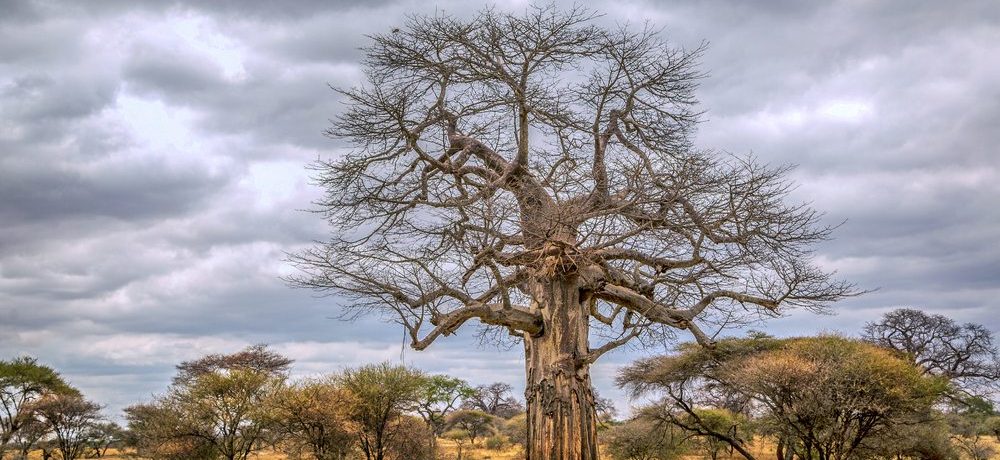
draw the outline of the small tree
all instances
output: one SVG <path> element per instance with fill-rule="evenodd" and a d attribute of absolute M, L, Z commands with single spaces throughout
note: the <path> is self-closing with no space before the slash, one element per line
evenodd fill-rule
<path fill-rule="evenodd" d="M 18 459 L 28 459 L 30 452 L 44 443 L 43 441 L 52 434 L 50 426 L 34 414 L 25 414 L 27 419 L 18 430 L 14 439 L 19 447 L 19 456 L 14 457 Z M 0 458 L 6 458 L 1 456 Z"/>
<path fill-rule="evenodd" d="M 794 306 L 816 309 L 854 292 L 810 263 L 811 246 L 829 236 L 817 213 L 805 205 L 786 205 L 786 170 L 693 149 L 691 136 L 699 119 L 694 90 L 703 73 L 696 68 L 702 48 L 686 51 L 669 46 L 651 29 L 603 29 L 590 22 L 596 15 L 578 7 L 562 12 L 553 6 L 528 8 L 524 14 L 507 14 L 491 8 L 465 20 L 447 15 L 415 16 L 389 33 L 374 35 L 364 53 L 365 85 L 339 91 L 348 105 L 327 134 L 351 143 L 352 151 L 333 161 L 317 163 L 317 180 L 327 191 L 317 205 L 335 231 L 330 241 L 290 258 L 305 274 L 290 281 L 299 286 L 342 293 L 354 312 L 383 311 L 404 327 L 415 349 L 421 350 L 473 320 L 511 333 L 525 344 L 529 458 L 598 458 L 590 366 L 605 353 L 633 341 L 648 345 L 685 330 L 706 347 L 712 345 L 713 328 L 736 324 Z"/>
<path fill-rule="evenodd" d="M 430 428 L 418 417 L 403 415 L 392 422 L 390 426 L 389 444 L 387 450 L 387 457 L 396 460 L 433 460 L 436 456 L 430 440 L 434 435 Z"/>
<path fill-rule="evenodd" d="M 111 446 L 121 443 L 124 439 L 125 435 L 124 430 L 116 423 L 107 421 L 103 422 L 94 423 L 84 435 L 89 451 L 89 456 L 99 458 L 103 457 Z"/>
<path fill-rule="evenodd" d="M 197 429 L 192 434 L 208 441 L 222 457 L 228 460 L 246 459 L 251 453 L 263 447 L 261 443 L 271 422 L 267 409 L 271 397 L 280 390 L 284 382 L 287 365 L 278 368 L 266 370 L 240 364 L 222 363 L 212 369 L 207 367 L 190 376 L 185 366 L 201 364 L 199 360 L 192 363 L 185 363 L 179 366 L 180 372 L 175 386 L 167 396 L 168 403 L 177 407 L 189 426 Z M 271 353 L 260 348 L 260 353 L 267 354 Z"/>
<path fill-rule="evenodd" d="M 88 433 L 101 418 L 100 414 L 101 406 L 77 395 L 61 394 L 51 394 L 32 404 L 32 413 L 46 424 L 55 436 L 58 448 L 63 460 L 71 460 L 79 458 L 85 451 L 88 446 Z"/>
<path fill-rule="evenodd" d="M 333 380 L 312 380 L 300 382 L 279 390 L 271 402 L 270 416 L 275 420 L 275 424 L 285 437 L 285 443 L 293 452 L 308 451 L 315 460 L 330 460 L 343 459 L 353 449 L 356 439 L 348 418 L 348 414 L 355 402 L 352 394 L 339 386 Z"/>
<path fill-rule="evenodd" d="M 0 360 L 0 458 L 2 458 L 8 445 L 24 425 L 32 423 L 33 417 L 26 411 L 32 404 L 48 394 L 80 395 L 78 391 L 67 384 L 56 371 L 49 367 L 39 364 L 36 359 L 29 357 L 21 357 L 8 361 Z M 28 440 L 34 436 L 27 436 Z"/>
<path fill-rule="evenodd" d="M 468 432 L 459 428 L 449 430 L 443 434 L 443 437 L 454 442 L 457 449 L 457 456 L 456 460 L 461 460 L 463 455 L 463 450 L 466 443 L 470 441 L 471 438 Z"/>
<path fill-rule="evenodd" d="M 948 414 L 946 418 L 949 424 L 952 442 L 971 460 L 983 460 L 995 458 L 996 450 L 988 440 L 993 436 L 998 414 L 989 401 L 974 397 L 971 402 L 962 405 L 960 409 Z"/>
<path fill-rule="evenodd" d="M 198 434 L 210 431 L 205 427 L 191 426 L 192 420 L 184 417 L 178 408 L 162 398 L 151 403 L 134 405 L 125 409 L 125 416 L 128 422 L 129 444 L 136 449 L 138 456 L 158 460 L 212 460 L 219 457 L 209 439 Z"/>
<path fill-rule="evenodd" d="M 386 453 L 398 432 L 391 430 L 393 423 L 398 420 L 406 409 L 413 407 L 419 397 L 424 377 L 421 372 L 402 366 L 393 366 L 385 363 L 345 370 L 337 379 L 338 383 L 351 394 L 354 402 L 347 414 L 349 420 L 354 424 L 361 448 L 368 460 L 384 460 Z"/>
<path fill-rule="evenodd" d="M 190 456 L 218 455 L 228 460 L 246 459 L 250 454 L 262 448 L 264 439 L 273 421 L 268 412 L 271 398 L 283 387 L 291 360 L 267 349 L 265 345 L 255 345 L 230 355 L 212 354 L 196 360 L 184 362 L 177 366 L 178 372 L 168 393 L 150 405 L 134 407 L 130 419 L 130 427 L 139 435 L 153 436 L 146 441 L 152 451 L 167 458 Z"/>
<path fill-rule="evenodd" d="M 719 430 L 710 421 L 701 419 L 701 408 L 712 407 L 725 408 L 735 413 L 753 413 L 752 399 L 740 394 L 725 377 L 724 369 L 731 362 L 780 348 L 782 341 L 761 333 L 753 333 L 749 339 L 727 339 L 719 341 L 716 347 L 711 350 L 689 343 L 678 346 L 677 353 L 639 361 L 623 370 L 617 379 L 618 385 L 632 389 L 633 397 L 649 393 L 660 393 L 664 396 L 661 403 L 645 408 L 643 412 L 645 417 L 682 430 L 690 436 L 710 438 L 727 444 L 745 458 L 754 459 L 749 449 L 750 438 L 742 436 L 742 431 L 733 433 L 728 430 Z M 780 438 L 777 450 L 782 450 Z"/>
<path fill-rule="evenodd" d="M 482 411 L 474 410 L 461 410 L 453 413 L 448 417 L 448 423 L 449 427 L 461 429 L 467 433 L 474 446 L 476 439 L 494 433 L 498 418 Z"/>
<path fill-rule="evenodd" d="M 526 450 L 527 436 L 526 414 L 521 413 L 504 421 L 500 429 L 509 442 Z"/>
<path fill-rule="evenodd" d="M 611 458 L 615 460 L 670 460 L 678 458 L 685 453 L 683 432 L 674 427 L 657 425 L 654 421 L 641 417 L 629 420 L 622 424 L 609 428 L 604 437 Z"/>
<path fill-rule="evenodd" d="M 610 399 L 601 397 L 595 389 L 594 393 L 595 403 L 595 410 L 598 422 L 601 427 L 606 427 L 613 422 L 618 413 L 613 401 Z"/>
<path fill-rule="evenodd" d="M 434 449 L 436 437 L 441 436 L 446 428 L 446 417 L 459 406 L 461 400 L 474 396 L 476 392 L 463 380 L 442 375 L 431 375 L 424 378 L 413 410 L 419 414 L 433 434 L 429 439 L 431 448 Z"/>

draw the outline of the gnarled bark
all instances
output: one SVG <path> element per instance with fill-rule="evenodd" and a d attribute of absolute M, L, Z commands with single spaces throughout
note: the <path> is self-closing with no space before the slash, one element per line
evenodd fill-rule
<path fill-rule="evenodd" d="M 527 459 L 578 459 L 597 460 L 596 415 L 588 363 L 584 363 L 580 358 L 588 353 L 589 309 L 582 303 L 576 277 L 572 275 L 561 279 L 538 281 L 534 287 L 535 299 L 531 308 L 543 317 L 543 332 L 539 335 L 525 334 L 527 422 L 528 428 Z"/>

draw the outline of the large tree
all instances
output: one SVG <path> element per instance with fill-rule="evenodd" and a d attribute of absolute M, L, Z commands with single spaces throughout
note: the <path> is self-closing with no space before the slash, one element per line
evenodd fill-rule
<path fill-rule="evenodd" d="M 290 257 L 305 272 L 291 281 L 297 285 L 349 296 L 348 315 L 369 311 L 388 313 L 405 328 L 415 349 L 423 349 L 473 319 L 509 331 L 525 343 L 530 458 L 597 458 L 595 415 L 589 366 L 603 354 L 638 338 L 645 345 L 687 330 L 702 344 L 711 345 L 713 328 L 776 313 L 788 306 L 815 308 L 851 293 L 851 286 L 835 282 L 809 262 L 810 245 L 830 235 L 809 206 L 786 204 L 786 169 L 693 149 L 690 136 L 700 117 L 693 92 L 702 73 L 696 66 L 702 48 L 686 51 L 665 44 L 654 30 L 623 27 L 611 30 L 592 24 L 595 15 L 580 8 L 530 7 L 521 15 L 488 9 L 466 19 L 445 15 L 415 16 L 388 33 L 373 35 L 364 52 L 365 84 L 339 91 L 348 104 L 327 134 L 350 143 L 350 152 L 337 159 L 317 163 L 317 181 L 327 192 L 317 205 L 335 231 L 330 241 Z"/>

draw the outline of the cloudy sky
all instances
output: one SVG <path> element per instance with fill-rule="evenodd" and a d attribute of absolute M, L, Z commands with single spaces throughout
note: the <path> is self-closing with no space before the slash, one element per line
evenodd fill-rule
<path fill-rule="evenodd" d="M 297 375 L 327 372 L 363 362 L 400 359 L 433 372 L 447 372 L 478 384 L 504 379 L 522 388 L 522 353 L 475 346 L 472 337 L 448 338 L 425 352 L 402 351 L 402 330 L 371 319 L 349 324 L 335 319 L 339 301 L 288 288 L 278 278 L 289 269 L 282 256 L 326 235 L 324 223 L 305 210 L 320 191 L 310 184 L 309 161 L 338 156 L 341 147 L 320 133 L 342 106 L 327 85 L 347 86 L 360 79 L 359 51 L 365 35 L 398 26 L 406 14 L 442 11 L 465 16 L 483 5 L 454 1 L 150 2 L 113 1 L 63 2 L 0 0 L 0 360 L 28 353 L 55 367 L 111 413 L 165 389 L 175 363 L 211 352 L 228 352 L 263 341 L 295 359 Z M 852 334 L 893 306 L 915 306 L 1000 330 L 1000 5 L 992 0 L 959 2 L 921 1 L 613 1 L 592 3 L 606 24 L 652 22 L 676 45 L 691 47 L 708 40 L 700 98 L 707 113 L 698 135 L 698 146 L 754 155 L 767 164 L 797 163 L 795 200 L 811 201 L 831 223 L 845 222 L 820 250 L 819 263 L 874 293 L 839 304 L 833 317 L 798 313 L 758 327 L 781 335 L 836 331 Z M 605 357 L 593 372 L 600 391 L 628 404 L 611 384 L 615 368 L 644 352 L 630 351 Z M 524 2 L 500 2 L 498 8 L 521 11 Z"/>

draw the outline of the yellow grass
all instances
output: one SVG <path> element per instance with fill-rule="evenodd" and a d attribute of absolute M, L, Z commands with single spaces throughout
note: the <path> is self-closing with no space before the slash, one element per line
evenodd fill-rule
<path fill-rule="evenodd" d="M 509 447 L 499 451 L 486 449 L 484 442 L 480 441 L 474 446 L 470 446 L 467 442 L 462 449 L 462 460 L 520 460 L 524 458 L 524 452 L 519 446 Z M 774 444 L 770 440 L 758 438 L 751 446 L 750 451 L 757 459 L 769 459 L 774 457 Z M 437 442 L 439 447 L 437 459 L 442 460 L 457 460 L 457 446 L 454 441 L 442 439 Z M 266 451 L 250 456 L 251 460 L 287 460 L 286 456 L 280 452 Z M 137 457 L 129 456 L 130 452 L 110 449 L 103 460 L 137 460 Z M 984 443 L 992 447 L 1000 454 L 1000 444 L 995 439 L 984 437 Z M 684 456 L 681 460 L 704 460 L 708 458 L 694 451 L 691 455 Z M 744 458 L 737 453 L 733 456 L 721 455 L 719 460 L 735 460 Z M 31 452 L 28 460 L 41 460 L 40 452 Z"/>
<path fill-rule="evenodd" d="M 475 446 L 471 446 L 466 442 L 462 450 L 462 460 L 519 460 L 524 459 L 524 451 L 518 446 L 510 447 L 499 451 L 486 449 L 484 441 L 478 441 Z M 438 441 L 438 458 L 441 460 L 453 460 L 457 459 L 458 448 L 456 443 L 451 440 L 442 439 Z"/>

